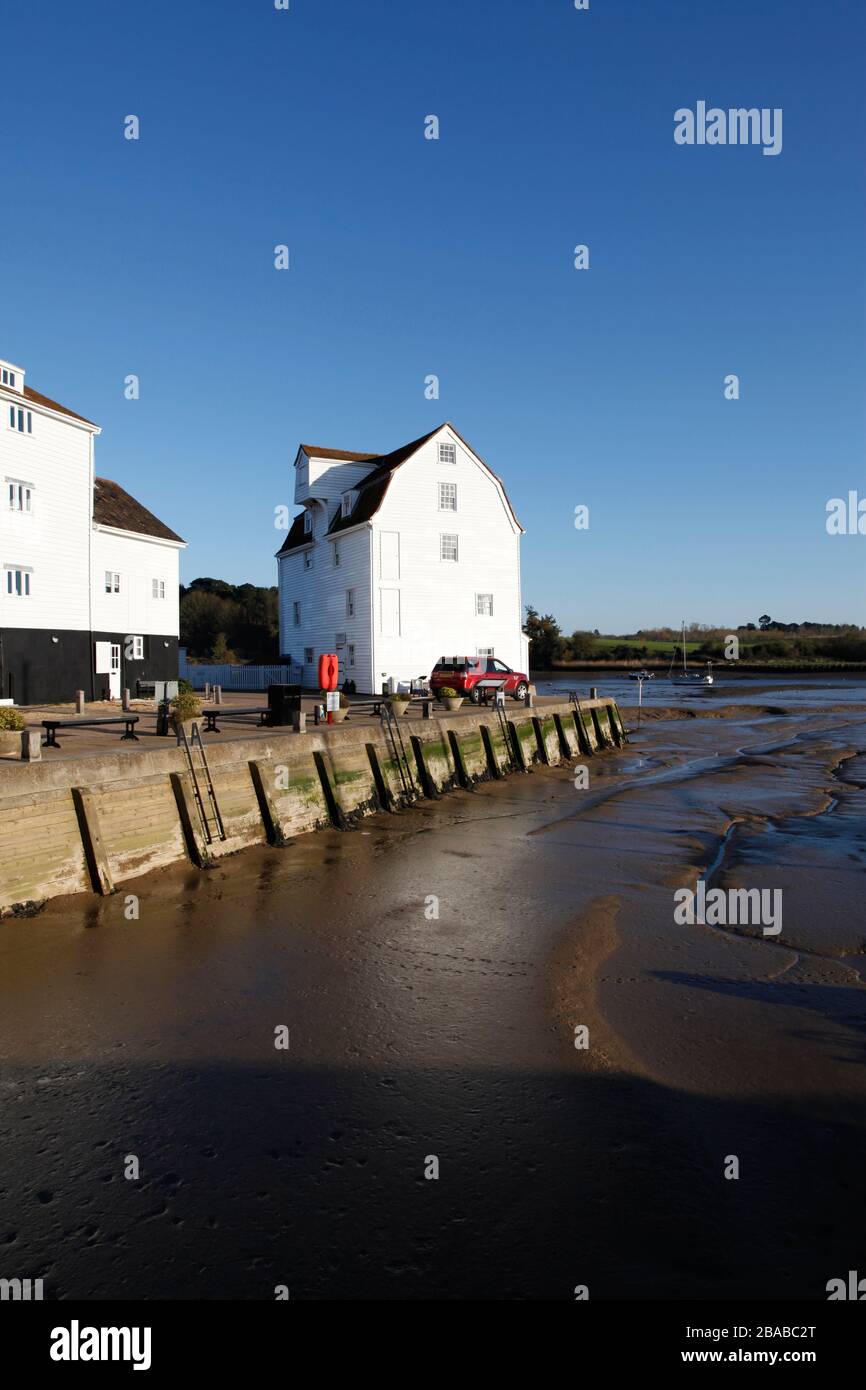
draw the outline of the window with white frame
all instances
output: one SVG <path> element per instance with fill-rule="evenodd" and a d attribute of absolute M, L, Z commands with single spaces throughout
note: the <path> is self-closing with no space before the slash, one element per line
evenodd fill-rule
<path fill-rule="evenodd" d="M 133 635 L 127 638 L 127 659 L 136 660 L 144 660 L 144 647 L 143 636 L 139 635 Z"/>
<path fill-rule="evenodd" d="M 476 656 L 480 659 L 486 659 L 494 657 L 494 647 L 485 648 L 479 647 L 476 650 Z"/>
<path fill-rule="evenodd" d="M 4 385 L 8 385 L 14 388 L 16 385 L 16 378 L 15 373 L 4 367 L 0 376 L 0 382 Z"/>
<path fill-rule="evenodd" d="M 458 559 L 458 538 L 456 534 L 446 534 L 444 533 L 440 535 L 440 559 L 444 561 L 452 561 L 456 562 Z"/>
<path fill-rule="evenodd" d="M 333 563 L 334 567 L 339 567 L 341 562 L 340 547 L 338 540 L 333 543 Z"/>
<path fill-rule="evenodd" d="M 8 505 L 10 510 L 27 513 L 32 512 L 32 485 L 16 479 L 7 479 L 7 487 Z"/>
<path fill-rule="evenodd" d="M 31 578 L 32 570 L 28 568 L 17 568 L 11 567 L 6 567 L 6 594 L 15 597 L 29 597 L 31 593 Z"/>
<path fill-rule="evenodd" d="M 346 518 L 350 516 L 354 502 L 354 493 L 351 491 L 342 494 L 341 505 L 341 514 L 342 518 Z"/>
<path fill-rule="evenodd" d="M 457 488 L 455 483 L 438 483 L 439 510 L 457 511 Z"/>
<path fill-rule="evenodd" d="M 308 508 L 304 514 L 303 530 L 305 535 L 311 535 L 313 532 L 313 515 L 312 510 Z"/>
<path fill-rule="evenodd" d="M 32 434 L 32 413 L 10 404 L 9 411 L 9 427 L 21 433 Z"/>
<path fill-rule="evenodd" d="M 351 618 L 355 616 L 355 589 L 348 589 L 346 592 L 346 616 Z"/>
<path fill-rule="evenodd" d="M 355 665 L 355 648 L 354 644 L 347 644 L 347 664 L 349 669 L 353 669 Z"/>
<path fill-rule="evenodd" d="M 104 585 L 106 593 L 119 593 L 121 589 L 121 578 L 120 574 L 116 572 L 106 571 L 104 574 Z"/>
<path fill-rule="evenodd" d="M 301 606 L 299 601 L 294 601 L 292 606 L 293 618 L 293 625 L 297 627 L 301 625 Z"/>
<path fill-rule="evenodd" d="M 304 648 L 304 663 L 308 665 L 312 665 L 314 661 L 314 650 L 311 646 Z"/>
<path fill-rule="evenodd" d="M 454 444 L 450 443 L 439 443 L 438 448 L 438 462 L 441 464 L 456 464 L 456 449 Z"/>
<path fill-rule="evenodd" d="M 152 581 L 152 598 L 157 599 L 165 599 L 165 581 L 163 580 L 154 578 Z"/>
<path fill-rule="evenodd" d="M 476 596 L 476 615 L 481 616 L 493 616 L 493 594 L 478 593 Z"/>
<path fill-rule="evenodd" d="M 304 551 L 304 570 L 310 570 L 313 566 L 313 550 Z"/>

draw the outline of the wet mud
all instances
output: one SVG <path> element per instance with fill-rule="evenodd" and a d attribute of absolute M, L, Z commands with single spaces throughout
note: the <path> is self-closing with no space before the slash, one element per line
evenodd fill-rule
<path fill-rule="evenodd" d="M 573 768 L 541 769 L 387 816 L 238 855 L 206 873 L 175 867 L 126 884 L 113 898 L 53 901 L 36 917 L 0 925 L 0 1276 L 44 1277 L 47 1298 L 273 1298 L 276 1284 L 312 1299 L 571 1299 L 579 1283 L 595 1298 L 825 1298 L 826 1281 L 862 1264 L 866 933 L 863 898 L 866 714 L 860 709 L 769 714 L 753 708 L 732 718 L 645 721 L 627 749 L 588 759 L 589 787 L 577 789 Z M 783 931 L 675 923 L 672 894 L 702 878 L 718 886 L 782 889 Z M 134 1155 L 140 1176 L 124 1176 Z"/>

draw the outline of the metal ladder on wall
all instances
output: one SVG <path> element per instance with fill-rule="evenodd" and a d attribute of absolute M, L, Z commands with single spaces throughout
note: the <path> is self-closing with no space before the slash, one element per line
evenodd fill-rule
<path fill-rule="evenodd" d="M 198 723 L 194 722 L 192 729 L 191 741 L 187 739 L 186 731 L 181 724 L 180 731 L 204 838 L 209 845 L 217 838 L 222 841 L 227 838 L 217 800 L 204 748 Z M 198 751 L 200 763 L 197 770 L 193 756 L 194 751 Z"/>
<path fill-rule="evenodd" d="M 410 761 L 407 755 L 398 718 L 386 702 L 380 708 L 380 719 L 385 739 L 394 762 L 398 769 L 404 796 L 414 797 L 417 792 Z"/>
<path fill-rule="evenodd" d="M 513 748 L 511 732 L 509 729 L 504 706 L 494 698 L 493 702 L 508 763 L 512 770 L 517 770 L 518 766 Z"/>

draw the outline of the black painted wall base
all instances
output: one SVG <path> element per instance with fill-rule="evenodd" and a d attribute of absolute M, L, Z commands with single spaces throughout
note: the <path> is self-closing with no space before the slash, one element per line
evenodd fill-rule
<path fill-rule="evenodd" d="M 178 675 L 178 637 L 170 635 L 143 635 L 143 660 L 134 660 L 126 656 L 129 634 L 123 633 L 1 628 L 0 633 L 0 696 L 13 699 L 18 706 L 73 701 L 77 690 L 83 690 L 87 699 L 108 698 L 109 675 L 94 672 L 94 642 L 103 641 L 119 644 L 121 651 L 121 690 L 127 686 L 135 697 L 137 680 L 175 680 Z"/>

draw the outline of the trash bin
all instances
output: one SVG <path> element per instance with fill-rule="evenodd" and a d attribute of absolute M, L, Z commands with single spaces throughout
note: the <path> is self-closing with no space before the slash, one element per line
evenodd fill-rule
<path fill-rule="evenodd" d="M 156 734 L 162 736 L 168 736 L 169 730 L 170 707 L 168 699 L 158 702 L 157 709 Z"/>
<path fill-rule="evenodd" d="M 297 684 L 277 684 L 268 686 L 268 723 L 272 726 L 291 726 L 293 714 L 301 711 L 301 686 Z"/>

